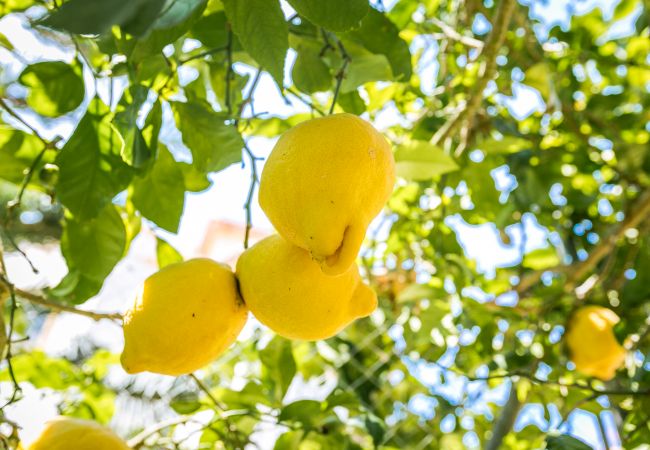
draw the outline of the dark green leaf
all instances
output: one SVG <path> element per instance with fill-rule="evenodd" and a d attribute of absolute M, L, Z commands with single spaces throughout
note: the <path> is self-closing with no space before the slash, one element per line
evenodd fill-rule
<path fill-rule="evenodd" d="M 124 24 L 133 19 L 143 5 L 152 0 L 70 0 L 62 5 L 43 20 L 43 25 L 79 34 L 100 34 L 107 31 L 114 25 Z"/>
<path fill-rule="evenodd" d="M 569 435 L 562 435 L 560 436 L 551 436 L 547 437 L 546 444 L 546 450 L 592 450 L 592 447 L 588 445 L 574 437 Z"/>
<path fill-rule="evenodd" d="M 136 208 L 140 211 L 142 215 L 164 229 L 171 232 L 177 232 L 183 210 L 185 190 L 183 172 L 167 148 L 161 145 L 158 153 L 158 157 L 152 168 L 143 176 L 136 177 L 133 182 L 133 193 L 131 199 Z"/>
<path fill-rule="evenodd" d="M 219 171 L 233 164 L 241 161 L 241 152 L 244 143 L 240 135 L 234 127 L 226 124 L 224 116 L 213 111 L 207 103 L 199 102 L 190 102 L 186 103 L 174 102 L 172 105 L 178 127 L 182 134 L 183 142 L 191 150 L 193 157 L 193 165 L 202 172 L 210 172 Z"/>
<path fill-rule="evenodd" d="M 174 42 L 186 33 L 201 16 L 205 8 L 207 0 L 174 0 L 165 6 L 162 13 L 151 26 L 148 35 L 143 39 L 137 40 L 131 54 L 133 59 L 142 61 L 148 57 L 159 54 L 166 45 Z"/>
<path fill-rule="evenodd" d="M 299 423 L 301 428 L 308 430 L 317 426 L 322 419 L 323 412 L 320 402 L 313 400 L 298 400 L 283 407 L 280 413 L 279 420 Z"/>
<path fill-rule="evenodd" d="M 215 13 L 203 16 L 195 23 L 190 31 L 191 36 L 201 41 L 203 45 L 209 48 L 215 48 L 226 47 L 228 42 L 227 19 L 223 10 Z"/>
<path fill-rule="evenodd" d="M 147 98 L 149 92 L 148 88 L 142 85 L 131 85 L 128 89 L 124 91 L 122 98 L 117 106 L 117 111 L 113 120 L 113 123 L 121 135 L 124 141 L 124 146 L 121 153 L 124 161 L 134 167 L 139 168 L 143 167 L 150 159 L 153 153 L 146 143 L 140 130 L 137 126 L 137 120 L 142 107 Z"/>
<path fill-rule="evenodd" d="M 68 217 L 65 223 L 64 230 L 61 240 L 61 247 L 70 270 L 76 270 L 82 275 L 90 279 L 102 282 L 125 253 L 126 241 L 126 231 L 124 223 L 115 206 L 108 204 L 97 217 L 89 220 L 78 220 L 73 217 Z"/>
<path fill-rule="evenodd" d="M 89 105 L 89 109 L 56 159 L 60 172 L 57 190 L 60 200 L 79 220 L 85 220 L 96 216 L 111 199 L 128 185 L 132 175 L 131 169 L 123 161 L 121 155 L 123 144 L 122 138 L 111 125 L 108 109 L 101 101 L 96 99 Z"/>
<path fill-rule="evenodd" d="M 396 80 L 407 81 L 410 79 L 412 73 L 411 56 L 408 45 L 399 35 L 399 30 L 383 13 L 371 8 L 361 23 L 361 27 L 345 34 L 348 38 L 361 44 L 368 50 L 373 53 L 386 56 L 392 69 L 393 76 Z"/>
<path fill-rule="evenodd" d="M 288 49 L 288 27 L 278 0 L 224 0 L 223 2 L 226 14 L 234 32 L 244 48 L 258 64 L 271 74 L 279 86 L 283 86 L 285 57 Z"/>
<path fill-rule="evenodd" d="M 98 293 L 103 285 L 103 280 L 92 279 L 84 275 L 77 269 L 71 269 L 67 275 L 60 281 L 58 285 L 53 288 L 46 290 L 46 294 L 57 301 L 76 305 L 84 302 Z"/>
<path fill-rule="evenodd" d="M 338 105 L 346 112 L 357 115 L 361 115 L 366 109 L 366 105 L 364 101 L 359 94 L 357 90 L 353 90 L 345 93 L 340 93 L 337 100 Z"/>
<path fill-rule="evenodd" d="M 372 437 L 374 446 L 376 447 L 382 443 L 384 439 L 386 433 L 386 429 L 384 424 L 380 418 L 370 413 L 365 419 L 365 425 L 368 432 Z"/>
<path fill-rule="evenodd" d="M 306 17 L 308 20 L 317 25 L 332 31 L 346 31 L 358 27 L 361 21 L 368 12 L 369 5 L 367 0 L 330 0 L 326 1 L 318 0 L 288 0 L 291 6 L 302 16 Z"/>
<path fill-rule="evenodd" d="M 142 36 L 147 32 L 165 6 L 166 0 L 147 0 L 141 7 L 132 19 L 122 25 L 122 29 L 133 36 Z"/>
<path fill-rule="evenodd" d="M 292 40 L 292 45 L 297 53 L 296 60 L 292 70 L 292 79 L 296 87 L 301 91 L 310 94 L 321 91 L 326 91 L 331 88 L 333 79 L 330 73 L 329 67 L 325 63 L 320 55 L 322 44 L 315 39 L 301 38 Z"/>
<path fill-rule="evenodd" d="M 19 76 L 19 82 L 29 89 L 27 100 L 28 105 L 38 113 L 50 117 L 57 117 L 76 109 L 84 99 L 85 90 L 81 72 L 81 66 L 74 61 L 70 64 L 59 61 L 37 63 L 27 66 Z"/>

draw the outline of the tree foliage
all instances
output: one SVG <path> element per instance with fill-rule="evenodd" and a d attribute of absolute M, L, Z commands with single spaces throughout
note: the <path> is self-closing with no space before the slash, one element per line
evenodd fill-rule
<path fill-rule="evenodd" d="M 3 0 L 0 15 L 19 19 L 39 40 L 64 51 L 60 60 L 33 61 L 18 51 L 13 36 L 0 34 L 1 56 L 19 70 L 0 69 L 0 197 L 5 253 L 19 251 L 21 240 L 55 239 L 69 268 L 63 281 L 36 294 L 16 288 L 2 263 L 0 290 L 3 312 L 2 405 L 21 401 L 20 387 L 30 385 L 57 400 L 61 413 L 119 424 L 116 397 L 135 398 L 167 420 L 147 431 L 121 426 L 137 448 L 183 448 L 175 427 L 198 420 L 201 448 L 243 448 L 259 430 L 273 424 L 275 449 L 460 448 L 583 449 L 586 437 L 566 426 L 574 410 L 587 411 L 599 425 L 612 416 L 625 448 L 644 449 L 650 441 L 650 5 L 633 0 L 572 12 L 561 27 L 543 16 L 543 1 L 400 0 L 396 2 L 280 0 Z M 100 349 L 82 348 L 75 359 L 42 354 L 26 342 L 41 310 L 80 312 L 77 306 L 97 294 L 117 263 L 123 259 L 143 220 L 156 229 L 177 233 L 187 193 L 208 190 L 212 174 L 243 161 L 251 171 L 249 208 L 257 182 L 253 137 L 274 138 L 298 122 L 334 111 L 356 113 L 380 124 L 394 147 L 399 181 L 384 213 L 361 254 L 365 275 L 380 295 L 380 310 L 333 339 L 317 343 L 289 342 L 262 329 L 199 374 L 173 380 L 170 388 L 153 394 L 131 377 L 126 387 L 109 375 L 118 369 L 116 356 Z M 571 313 L 585 303 L 612 308 L 622 319 L 615 332 L 629 352 L 625 365 L 609 383 L 590 379 L 574 371 L 561 339 Z M 307 108 L 290 116 L 256 110 L 256 88 L 269 75 L 285 101 Z M 285 401 L 291 383 L 332 383 L 324 397 Z M 487 271 L 476 256 L 491 243 L 501 245 L 513 258 Z M 0 416 L 4 447 L 17 446 L 17 427 L 4 412 Z M 179 253 L 159 236 L 157 258 L 161 267 L 180 259 Z M 491 241 L 463 239 L 461 228 L 487 229 Z M 166 130 L 179 131 L 183 145 L 168 138 Z M 514 423 L 535 410 L 540 420 Z M 530 232 L 542 235 L 542 243 L 531 245 Z M 114 315 L 85 313 L 95 319 L 116 319 Z M 184 144 L 192 159 L 179 157 Z M 24 220 L 31 212 L 41 220 Z"/>

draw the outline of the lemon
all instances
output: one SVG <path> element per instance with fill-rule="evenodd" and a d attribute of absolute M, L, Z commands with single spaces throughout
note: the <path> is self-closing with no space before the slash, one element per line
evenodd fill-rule
<path fill-rule="evenodd" d="M 619 318 L 611 309 L 595 306 L 585 306 L 576 311 L 570 321 L 566 337 L 566 341 L 568 346 L 571 358 L 575 365 L 577 370 L 587 375 L 593 376 L 603 380 L 608 380 L 614 377 L 616 370 L 623 364 L 625 356 L 625 349 L 618 343 L 612 329 L 619 322 Z"/>
<path fill-rule="evenodd" d="M 354 320 L 369 315 L 377 306 L 376 294 L 362 282 L 355 263 L 339 276 L 330 276 L 323 273 L 318 263 L 314 261 L 306 251 L 289 243 L 277 234 L 261 241 L 241 255 L 237 264 L 237 273 L 243 298 L 248 307 L 256 318 L 278 334 L 290 339 L 313 340 L 323 339 L 333 336 Z"/>
<path fill-rule="evenodd" d="M 147 371 L 175 376 L 192 372 L 211 362 L 233 343 L 247 320 L 247 309 L 239 297 L 235 277 L 229 267 L 207 259 L 195 259 L 168 266 L 146 279 L 133 307 L 126 313 L 124 327 L 125 346 L 121 359 L 122 366 L 129 373 Z"/>
<path fill-rule="evenodd" d="M 259 196 L 260 205 L 280 235 L 293 244 L 307 250 L 327 274 L 340 274 L 346 272 L 355 261 L 369 223 L 382 209 L 392 190 L 395 179 L 395 165 L 390 146 L 386 139 L 367 122 L 351 114 L 337 114 L 303 122 L 282 135 L 272 151 L 264 167 L 261 178 Z"/>
<path fill-rule="evenodd" d="M 128 450 L 129 448 L 113 431 L 93 421 L 69 418 L 65 417 L 57 417 L 47 423 L 45 428 L 36 441 L 29 446 L 27 450 Z"/>

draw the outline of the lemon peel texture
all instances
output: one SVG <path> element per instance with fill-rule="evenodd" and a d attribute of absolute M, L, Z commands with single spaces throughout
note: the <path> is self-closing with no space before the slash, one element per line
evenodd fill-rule
<path fill-rule="evenodd" d="M 189 373 L 202 367 L 216 358 L 234 342 L 247 320 L 247 309 L 239 296 L 235 276 L 229 267 L 210 260 L 201 258 L 167 266 L 147 279 L 133 306 L 126 314 L 124 325 L 125 347 L 121 357 L 122 366 L 129 374 L 146 371 L 175 376 Z"/>
<path fill-rule="evenodd" d="M 334 275 L 346 272 L 355 261 L 367 228 L 374 217 L 380 212 L 392 191 L 395 180 L 395 163 L 388 141 L 367 122 L 354 115 L 345 113 L 332 115 L 303 122 L 284 133 L 276 144 L 265 165 L 261 178 L 259 196 L 260 205 L 280 235 L 293 244 L 307 250 L 327 274 Z"/>
<path fill-rule="evenodd" d="M 309 340 L 326 339 L 336 334 L 355 319 L 369 315 L 377 307 L 377 298 L 374 292 L 362 282 L 355 263 L 339 276 L 327 276 L 306 251 L 287 242 L 280 235 L 274 235 L 261 241 L 241 255 L 237 264 L 237 274 L 242 295 L 248 307 L 256 318 L 278 334 L 290 339 Z"/>

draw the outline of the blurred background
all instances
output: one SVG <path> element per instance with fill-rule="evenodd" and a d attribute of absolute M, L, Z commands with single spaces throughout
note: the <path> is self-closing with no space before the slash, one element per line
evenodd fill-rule
<path fill-rule="evenodd" d="M 20 426 L 19 436 L 27 444 L 37 436 L 46 420 L 61 413 L 105 422 L 125 438 L 167 420 L 170 425 L 145 442 L 143 448 L 230 448 L 220 428 L 224 413 L 250 441 L 249 448 L 274 449 L 384 448 L 439 449 L 485 448 L 506 410 L 511 412 L 512 432 L 504 437 L 501 449 L 552 448 L 547 436 L 570 435 L 594 449 L 650 449 L 650 400 L 633 392 L 650 384 L 648 342 L 650 240 L 645 215 L 631 227 L 621 225 L 637 213 L 649 183 L 650 5 L 640 0 L 523 0 L 516 3 L 511 25 L 495 55 L 495 80 L 485 80 L 485 104 L 474 109 L 476 127 L 441 137 L 441 129 L 467 105 L 467 98 L 480 81 L 480 56 L 498 14 L 499 1 L 383 1 L 371 2 L 392 24 L 411 55 L 414 71 L 405 81 L 370 58 L 351 68 L 337 107 L 358 113 L 382 130 L 395 146 L 399 181 L 386 209 L 372 224 L 360 257 L 363 275 L 379 294 L 381 308 L 334 338 L 315 343 L 285 341 L 251 318 L 234 347 L 199 374 L 227 410 L 217 411 L 191 379 L 144 374 L 129 377 L 118 364 L 123 342 L 120 324 L 48 309 L 23 300 L 16 316 L 13 364 L 23 394 L 3 410 L 3 417 Z M 143 216 L 140 230 L 97 293 L 77 307 L 94 312 L 123 312 L 130 306 L 140 283 L 167 260 L 205 256 L 234 265 L 243 248 L 247 219 L 245 205 L 251 206 L 251 244 L 274 232 L 254 197 L 248 203 L 251 163 L 259 173 L 280 132 L 328 107 L 332 90 L 313 91 L 297 81 L 296 65 L 301 53 L 293 44 L 286 57 L 283 93 L 272 77 L 244 57 L 236 57 L 232 69 L 243 93 L 251 91 L 250 103 L 241 108 L 249 119 L 242 133 L 254 157 L 209 174 L 201 187 L 185 194 L 179 229 L 175 234 Z M 128 76 L 97 77 L 92 57 L 99 53 L 85 41 L 72 42 L 29 24 L 44 14 L 45 6 L 35 5 L 24 11 L 5 1 L 9 13 L 0 18 L 0 93 L 46 141 L 68 140 L 95 93 L 114 109 L 129 83 Z M 10 233 L 3 234 L 8 279 L 23 292 L 49 292 L 50 300 L 70 296 L 63 281 L 70 270 L 60 247 L 65 209 L 46 187 L 26 190 L 18 211 L 2 208 L 0 218 L 6 224 L 14 214 Z M 623 318 L 617 334 L 633 341 L 625 366 L 611 383 L 588 380 L 574 371 L 561 342 L 568 317 L 578 303 L 604 304 Z M 79 61 L 85 89 L 84 102 L 62 118 L 48 119 L 30 109 L 27 88 L 16 81 L 27 65 L 51 60 Z M 169 103 L 163 103 L 160 139 L 179 163 L 193 161 Z M 178 66 L 178 92 L 168 98 L 189 97 L 203 77 L 201 65 Z M 13 161 L 0 155 L 0 204 L 15 200 L 21 185 L 2 171 Z M 197 33 L 165 48 L 168 54 L 197 55 L 203 48 Z M 219 84 L 213 81 L 205 97 L 219 110 Z M 3 364 L 1 394 L 8 398 L 12 386 Z M 282 1 L 284 16 L 300 26 L 294 8 Z M 112 200 L 117 207 L 129 209 L 128 194 L 120 193 Z M 3 122 L 30 131 L 5 109 Z M 51 182 L 47 164 L 38 174 L 43 186 Z M 601 255 L 593 266 L 580 265 L 596 254 Z M 142 123 L 154 101 L 137 114 Z M 222 57 L 211 55 L 208 64 L 224 63 Z M 78 59 L 81 45 L 90 59 Z M 564 448 L 582 448 L 573 440 Z"/>

